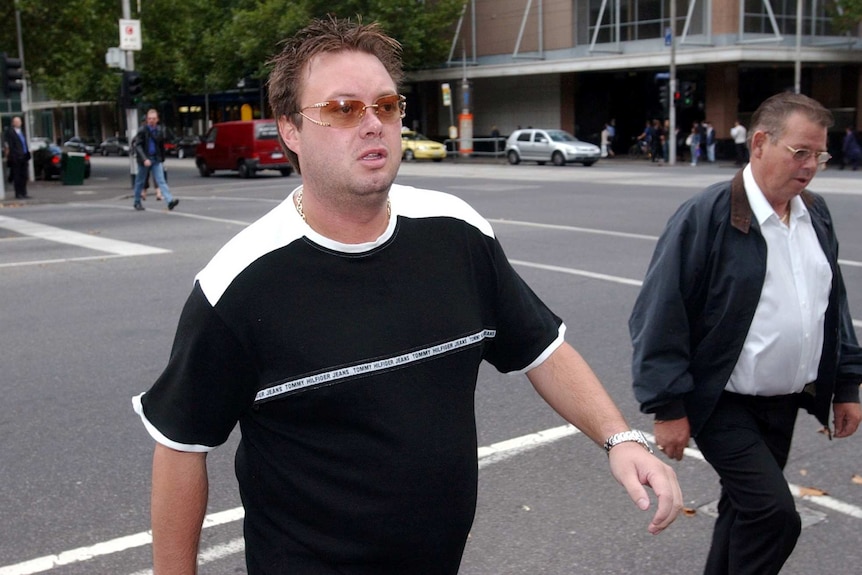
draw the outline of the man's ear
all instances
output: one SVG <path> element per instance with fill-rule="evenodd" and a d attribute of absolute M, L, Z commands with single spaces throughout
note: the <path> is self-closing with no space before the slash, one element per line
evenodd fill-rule
<path fill-rule="evenodd" d="M 760 131 L 756 131 L 751 137 L 750 151 L 751 155 L 759 159 L 763 153 L 763 146 L 767 143 L 769 136 L 766 132 Z"/>
<path fill-rule="evenodd" d="M 278 130 L 281 138 L 285 145 L 292 151 L 298 155 L 300 155 L 300 143 L 301 139 L 299 130 L 295 124 L 289 119 L 287 115 L 281 115 L 277 121 Z"/>

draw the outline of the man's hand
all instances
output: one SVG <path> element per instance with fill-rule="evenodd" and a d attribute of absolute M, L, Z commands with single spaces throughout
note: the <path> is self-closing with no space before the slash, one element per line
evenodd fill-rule
<path fill-rule="evenodd" d="M 613 447 L 609 454 L 611 473 L 627 491 L 630 497 L 640 509 L 647 510 L 650 505 L 650 500 L 644 485 L 650 486 L 657 497 L 657 509 L 648 528 L 649 533 L 658 534 L 673 522 L 683 507 L 683 500 L 680 487 L 674 470 L 654 456 L 647 452 L 642 445 L 634 442 L 624 442 Z"/>
<path fill-rule="evenodd" d="M 151 160 L 147 159 L 145 159 L 143 163 L 144 166 L 146 167 L 150 167 L 152 164 Z"/>
<path fill-rule="evenodd" d="M 654 435 L 657 448 L 670 458 L 678 461 L 682 460 L 684 453 L 684 449 L 689 446 L 690 436 L 690 426 L 687 416 L 680 419 L 664 421 L 656 421 L 654 425 Z"/>
<path fill-rule="evenodd" d="M 862 419 L 862 408 L 859 403 L 833 403 L 834 423 L 834 437 L 839 438 L 848 437 L 855 433 Z"/>

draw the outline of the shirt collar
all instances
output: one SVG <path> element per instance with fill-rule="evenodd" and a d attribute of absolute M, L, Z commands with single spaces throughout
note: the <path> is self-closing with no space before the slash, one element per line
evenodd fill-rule
<path fill-rule="evenodd" d="M 775 221 L 780 222 L 779 218 L 761 190 L 756 182 L 751 169 L 750 163 L 743 169 L 743 177 L 745 192 L 755 218 L 761 227 L 770 217 L 774 217 Z M 797 195 L 792 198 L 790 202 L 792 219 L 808 219 L 808 211 L 802 199 Z"/>

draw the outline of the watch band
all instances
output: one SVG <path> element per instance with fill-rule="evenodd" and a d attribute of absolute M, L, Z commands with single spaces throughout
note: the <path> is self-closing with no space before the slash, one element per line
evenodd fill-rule
<path fill-rule="evenodd" d="M 615 445 L 625 442 L 635 442 L 640 444 L 650 453 L 654 453 L 648 441 L 642 432 L 638 430 L 629 430 L 627 431 L 617 433 L 609 437 L 604 444 L 604 448 L 608 454 Z"/>

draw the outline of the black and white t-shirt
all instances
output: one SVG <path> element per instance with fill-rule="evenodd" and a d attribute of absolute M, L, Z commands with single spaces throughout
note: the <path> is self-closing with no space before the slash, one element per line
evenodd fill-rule
<path fill-rule="evenodd" d="M 249 573 L 456 573 L 476 508 L 477 448 L 474 415 L 474 390 L 480 362 L 485 359 L 502 372 L 526 371 L 544 361 L 562 342 L 565 326 L 526 285 L 509 264 L 489 224 L 458 197 L 394 184 L 390 192 L 392 215 L 386 232 L 374 243 L 339 244 L 312 231 L 296 213 L 292 196 L 226 244 L 198 276 L 181 316 L 168 366 L 150 390 L 134 399 L 135 407 L 154 439 L 179 451 L 207 451 L 225 442 L 238 421 L 242 435 L 235 461 L 245 513 L 245 535 Z"/>

